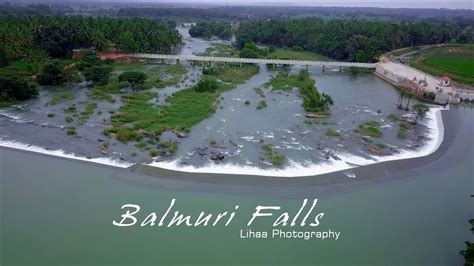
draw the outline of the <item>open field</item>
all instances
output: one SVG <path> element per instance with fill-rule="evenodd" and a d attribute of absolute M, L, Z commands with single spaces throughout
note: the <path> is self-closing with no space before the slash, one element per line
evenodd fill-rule
<path fill-rule="evenodd" d="M 410 66 L 417 68 L 435 76 L 442 76 L 447 75 L 454 81 L 474 86 L 474 45 L 463 45 L 461 46 L 453 46 L 439 47 L 427 49 L 421 52 L 416 59 L 410 62 Z"/>

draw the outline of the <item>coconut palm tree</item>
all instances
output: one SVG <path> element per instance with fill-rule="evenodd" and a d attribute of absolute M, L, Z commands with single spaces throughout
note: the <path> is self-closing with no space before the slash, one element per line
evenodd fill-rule
<path fill-rule="evenodd" d="M 416 113 L 415 119 L 415 123 L 417 123 L 418 118 L 419 118 L 423 119 L 428 111 L 429 111 L 429 107 L 427 105 L 420 103 L 413 105 L 413 108 Z"/>
<path fill-rule="evenodd" d="M 408 92 L 407 90 L 405 95 L 408 99 L 405 109 L 407 111 L 409 110 L 409 106 L 411 99 L 412 99 L 416 96 L 415 95 L 410 89 Z"/>

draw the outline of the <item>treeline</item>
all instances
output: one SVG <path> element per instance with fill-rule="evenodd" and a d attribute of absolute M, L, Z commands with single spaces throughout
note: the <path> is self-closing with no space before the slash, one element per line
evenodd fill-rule
<path fill-rule="evenodd" d="M 177 31 L 165 24 L 152 20 L 136 18 L 130 19 L 98 18 L 76 16 L 72 17 L 58 16 L 28 16 L 24 17 L 0 16 L 0 47 L 9 59 L 30 56 L 31 51 L 43 51 L 52 57 L 63 57 L 69 55 L 73 49 L 94 47 L 98 50 L 105 51 L 114 47 L 129 52 L 169 52 L 172 47 L 180 43 L 181 37 Z"/>
<path fill-rule="evenodd" d="M 428 21 L 412 22 L 399 22 L 352 20 L 324 20 L 316 18 L 307 18 L 303 19 L 266 21 L 252 21 L 242 22 L 236 34 L 236 46 L 241 49 L 246 43 L 252 42 L 268 45 L 274 45 L 284 47 L 300 47 L 305 50 L 313 52 L 339 60 L 363 62 L 375 62 L 381 53 L 404 47 L 452 42 L 463 43 L 469 43 L 473 42 L 474 19 L 453 19 L 453 22 L 432 22 Z"/>
<path fill-rule="evenodd" d="M 449 19 L 462 17 L 471 19 L 474 15 L 474 11 L 467 9 L 437 9 L 395 8 L 355 7 L 306 7 L 284 6 L 233 6 L 206 8 L 202 7 L 158 7 L 152 5 L 148 7 L 125 7 L 118 10 L 116 16 L 125 17 L 151 17 L 155 18 L 170 17 L 174 17 L 197 20 L 210 20 L 214 19 L 227 20 L 237 20 L 242 21 L 248 19 L 284 19 L 293 18 L 299 16 L 321 16 L 329 19 L 337 17 L 352 18 L 366 18 L 375 19 L 379 18 L 395 20 L 417 20 L 420 18 L 442 18 Z"/>
<path fill-rule="evenodd" d="M 232 36 L 232 31 L 230 23 L 226 22 L 205 22 L 201 23 L 197 23 L 195 26 L 194 24 L 189 30 L 189 34 L 193 37 L 208 38 L 214 37 L 212 36 L 218 37 L 222 39 L 230 39 Z"/>

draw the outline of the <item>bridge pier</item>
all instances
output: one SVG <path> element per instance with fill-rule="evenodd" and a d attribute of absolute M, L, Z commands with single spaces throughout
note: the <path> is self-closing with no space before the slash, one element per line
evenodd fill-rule
<path fill-rule="evenodd" d="M 164 64 L 164 59 L 161 59 L 161 64 Z"/>
<path fill-rule="evenodd" d="M 339 72 L 342 72 L 342 66 L 339 67 Z"/>
<path fill-rule="evenodd" d="M 180 64 L 180 63 L 179 59 L 176 59 L 176 64 Z"/>
<path fill-rule="evenodd" d="M 305 65 L 305 68 L 307 72 L 308 70 L 308 65 Z"/>
<path fill-rule="evenodd" d="M 322 68 L 322 72 L 325 72 L 325 65 L 323 65 Z"/>

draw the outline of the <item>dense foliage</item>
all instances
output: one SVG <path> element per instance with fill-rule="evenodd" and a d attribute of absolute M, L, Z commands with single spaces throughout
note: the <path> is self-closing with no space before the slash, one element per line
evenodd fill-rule
<path fill-rule="evenodd" d="M 435 44 L 451 42 L 467 43 L 474 41 L 472 24 L 461 21 L 451 23 L 445 22 L 440 23 L 424 21 L 418 22 L 399 22 L 351 20 L 324 20 L 317 18 L 305 18 L 305 19 L 261 21 L 248 21 L 241 24 L 237 33 L 236 47 L 242 48 L 245 43 L 253 42 L 284 47 L 292 47 L 299 46 L 305 50 L 321 54 L 339 60 L 365 62 L 376 61 L 381 53 L 403 47 L 430 44 Z"/>
<path fill-rule="evenodd" d="M 194 86 L 196 91 L 199 92 L 215 92 L 218 88 L 219 87 L 219 83 L 214 79 L 207 77 L 205 77 L 202 79 Z"/>
<path fill-rule="evenodd" d="M 141 85 L 146 81 L 146 77 L 145 73 L 136 71 L 127 71 L 125 72 L 124 72 L 118 76 L 118 81 L 121 82 L 128 82 L 134 91 L 136 89 L 138 85 Z"/>
<path fill-rule="evenodd" d="M 331 105 L 333 105 L 333 101 L 331 97 L 324 93 L 320 94 L 315 85 L 315 80 L 310 77 L 309 72 L 305 70 L 301 70 L 298 74 L 290 74 L 286 72 L 280 73 L 266 84 L 266 86 L 271 86 L 272 90 L 291 90 L 298 87 L 300 96 L 303 98 L 303 107 L 306 112 L 315 113 L 324 113 L 328 112 Z"/>
<path fill-rule="evenodd" d="M 35 86 L 28 82 L 26 78 L 16 74 L 17 73 L 6 72 L 2 72 L 0 75 L 0 101 L 4 101 L 8 102 L 24 100 L 37 96 L 38 92 Z"/>
<path fill-rule="evenodd" d="M 4 50 L 8 58 L 16 58 L 25 57 L 30 50 L 38 48 L 46 52 L 53 57 L 63 57 L 70 54 L 73 49 L 94 47 L 101 51 L 106 50 L 114 46 L 129 52 L 169 52 L 171 48 L 180 42 L 180 36 L 178 32 L 167 25 L 156 21 L 136 18 L 131 19 L 98 18 L 75 16 L 76 17 L 50 16 L 24 17 L 0 16 L 0 49 Z"/>
<path fill-rule="evenodd" d="M 49 85 L 53 86 L 60 85 L 67 81 L 66 73 L 64 69 L 64 64 L 59 60 L 51 60 L 50 62 L 46 63 L 37 78 L 38 83 L 42 85 Z"/>
<path fill-rule="evenodd" d="M 230 39 L 232 36 L 231 24 L 224 22 L 210 22 L 208 23 L 196 23 L 198 24 L 192 26 L 189 30 L 189 34 L 193 37 L 210 38 L 214 36 L 223 39 Z"/>

